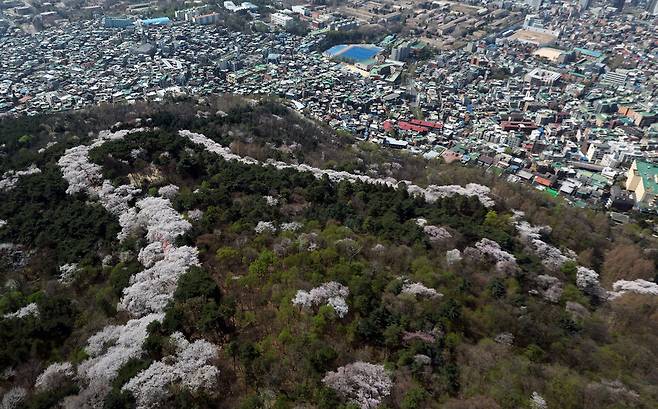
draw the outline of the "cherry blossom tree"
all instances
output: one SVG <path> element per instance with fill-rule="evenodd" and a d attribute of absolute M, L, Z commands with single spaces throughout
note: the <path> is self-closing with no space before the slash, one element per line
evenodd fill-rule
<path fill-rule="evenodd" d="M 341 396 L 349 401 L 357 404 L 360 408 L 365 409 L 375 408 L 381 403 L 384 398 L 390 394 L 393 384 L 390 377 L 382 365 L 378 365 L 360 361 L 338 368 L 336 372 L 331 371 L 326 374 L 322 381 L 326 386 L 334 390 Z"/>
<path fill-rule="evenodd" d="M 309 291 L 299 290 L 292 301 L 294 305 L 298 305 L 304 308 L 311 308 L 325 303 L 333 307 L 337 315 L 342 318 L 347 314 L 348 308 L 345 299 L 349 294 L 349 288 L 337 282 L 332 281 L 325 283 L 320 286 L 316 287 Z"/>
<path fill-rule="evenodd" d="M 24 401 L 27 394 L 27 389 L 20 387 L 14 387 L 6 392 L 0 402 L 0 409 L 14 409 L 19 408 Z"/>
<path fill-rule="evenodd" d="M 265 199 L 268 206 L 277 206 L 279 202 L 280 201 L 276 198 L 272 196 L 264 196 Z"/>
<path fill-rule="evenodd" d="M 523 219 L 525 213 L 518 211 L 514 211 L 513 217 L 520 241 L 525 244 L 527 249 L 539 257 L 543 265 L 550 271 L 556 272 L 568 261 L 573 261 L 575 258 L 571 251 L 564 251 L 568 254 L 565 254 L 559 249 L 545 242 L 542 237 L 550 234 L 552 230 L 550 226 L 536 226 L 532 225 Z"/>
<path fill-rule="evenodd" d="M 129 185 L 123 185 L 115 188 L 109 181 L 103 180 L 100 167 L 90 162 L 89 151 L 107 141 L 120 139 L 129 133 L 141 131 L 141 129 L 127 131 L 103 132 L 88 146 L 81 146 L 67 150 L 58 163 L 65 178 L 69 183 L 68 193 L 84 192 L 97 199 L 111 213 L 118 216 L 122 230 L 119 236 L 120 241 L 138 233 L 145 233 L 148 244 L 139 252 L 138 260 L 145 266 L 144 270 L 131 277 L 129 286 L 125 288 L 117 309 L 128 311 L 135 317 L 122 325 L 109 325 L 89 338 L 85 349 L 89 357 L 78 366 L 76 378 L 80 381 L 83 387 L 79 394 L 67 397 L 63 403 L 64 408 L 95 408 L 101 406 L 120 367 L 130 360 L 142 355 L 142 345 L 147 336 L 147 325 L 153 321 L 162 321 L 164 309 L 172 298 L 180 277 L 191 266 L 199 264 L 197 249 L 189 246 L 176 247 L 172 244 L 175 239 L 190 229 L 191 225 L 172 207 L 169 199 L 165 197 L 147 197 L 137 201 L 134 207 L 130 204 L 142 191 Z M 198 365 L 199 360 L 204 360 L 203 349 L 207 342 L 197 341 L 191 344 L 179 335 L 173 337 L 180 351 L 178 355 L 179 362 L 173 367 L 184 385 L 194 390 L 209 385 L 214 385 L 217 369 L 211 366 Z M 45 371 L 41 383 L 45 384 L 59 372 L 67 372 L 70 368 L 64 363 L 62 367 L 53 366 Z M 161 188 L 160 195 L 172 197 L 178 189 L 172 185 Z M 136 387 L 144 383 L 133 377 L 132 384 Z M 166 393 L 166 381 L 162 386 L 162 393 Z M 140 396 L 142 407 L 151 407 L 143 404 L 144 397 Z M 166 367 L 164 373 L 169 374 L 172 368 Z M 160 362 L 156 365 L 171 365 L 167 362 Z M 199 366 L 197 372 L 192 370 L 195 365 Z"/>
<path fill-rule="evenodd" d="M 578 288 L 588 295 L 596 297 L 602 300 L 608 299 L 608 293 L 601 285 L 599 281 L 599 274 L 593 270 L 585 267 L 580 266 L 577 268 L 576 279 L 576 284 Z"/>
<path fill-rule="evenodd" d="M 71 362 L 64 362 L 62 363 L 54 363 L 47 367 L 37 378 L 35 384 L 35 389 L 40 391 L 56 389 L 62 386 L 64 382 L 73 377 L 75 372 Z"/>
<path fill-rule="evenodd" d="M 172 199 L 177 195 L 179 191 L 179 187 L 175 185 L 171 184 L 160 187 L 158 190 L 158 194 L 163 197 L 167 199 Z"/>
<path fill-rule="evenodd" d="M 280 227 L 282 231 L 286 231 L 295 232 L 301 229 L 304 226 L 300 223 L 295 221 L 287 223 L 283 223 Z"/>
<path fill-rule="evenodd" d="M 130 280 L 130 285 L 123 290 L 123 295 L 117 307 L 120 310 L 130 311 L 133 315 L 139 316 L 150 313 L 158 313 L 163 311 L 172 298 L 177 286 L 178 280 L 191 266 L 199 265 L 198 249 L 187 246 L 177 247 L 171 246 L 163 255 L 162 259 L 151 258 L 151 254 L 147 257 L 146 252 L 140 252 L 143 261 L 148 264 L 153 263 L 150 267 L 132 276 Z"/>
<path fill-rule="evenodd" d="M 202 389 L 210 390 L 215 387 L 219 370 L 214 366 L 207 363 L 217 358 L 218 347 L 204 340 L 198 340 L 192 343 L 186 340 L 181 333 L 174 333 L 171 337 L 177 351 L 175 355 L 163 358 L 163 360 L 155 362 L 132 378 L 121 389 L 131 392 L 136 399 L 138 409 L 146 409 L 158 406 L 170 393 L 168 386 L 179 383 L 194 392 Z"/>
<path fill-rule="evenodd" d="M 75 274 L 78 272 L 79 268 L 77 263 L 69 263 L 59 266 L 60 275 L 58 279 L 59 282 L 65 285 L 71 284 L 75 278 Z"/>
<path fill-rule="evenodd" d="M 158 197 L 147 197 L 137 201 L 136 206 L 139 210 L 136 219 L 139 225 L 145 227 L 147 232 L 146 237 L 149 242 L 160 241 L 164 241 L 173 242 L 175 238 L 185 233 L 191 228 L 191 224 L 187 221 L 173 208 L 169 199 Z"/>
<path fill-rule="evenodd" d="M 31 303 L 23 307 L 12 313 L 6 313 L 3 317 L 7 319 L 18 319 L 32 316 L 37 318 L 39 315 L 39 309 L 37 303 Z"/>
<path fill-rule="evenodd" d="M 157 262 L 164 258 L 164 248 L 162 242 L 157 241 L 147 245 L 141 249 L 138 255 L 138 260 L 144 267 L 148 268 L 153 266 Z"/>
<path fill-rule="evenodd" d="M 425 225 L 423 228 L 424 233 L 426 234 L 431 242 L 438 242 L 446 240 L 452 237 L 448 230 L 442 227 L 431 225 Z"/>
<path fill-rule="evenodd" d="M 237 161 L 241 163 L 256 165 L 269 165 L 279 169 L 294 169 L 301 172 L 308 172 L 320 179 L 326 176 L 331 180 L 336 182 L 340 181 L 359 182 L 371 184 L 381 184 L 396 188 L 404 186 L 411 195 L 419 195 L 429 202 L 434 202 L 441 198 L 457 195 L 477 197 L 484 207 L 492 207 L 496 204 L 490 196 L 490 189 L 482 185 L 470 183 L 463 187 L 458 185 L 451 185 L 443 186 L 431 185 L 425 188 L 403 181 L 399 181 L 393 178 L 379 178 L 330 169 L 320 169 L 304 164 L 288 164 L 281 161 L 269 160 L 265 162 L 260 162 L 252 158 L 240 156 L 231 152 L 230 148 L 224 147 L 204 135 L 186 130 L 180 130 L 179 135 L 188 139 L 195 144 L 203 146 L 209 152 L 214 153 L 228 161 Z"/>
<path fill-rule="evenodd" d="M 254 229 L 254 230 L 257 234 L 268 233 L 274 233 L 276 230 L 276 228 L 272 222 L 268 221 L 259 221 L 257 225 Z"/>
<path fill-rule="evenodd" d="M 41 173 L 41 170 L 33 163 L 31 166 L 24 170 L 17 171 L 11 170 L 5 172 L 0 180 L 0 191 L 5 191 L 10 190 L 15 187 L 21 177 L 36 174 Z"/>
<path fill-rule="evenodd" d="M 418 282 L 413 282 L 405 281 L 401 290 L 401 294 L 410 294 L 416 296 L 431 298 L 438 298 L 444 296 L 433 288 L 429 288 Z"/>
<path fill-rule="evenodd" d="M 446 251 L 446 262 L 450 265 L 452 265 L 462 260 L 461 250 L 457 249 L 454 249 Z"/>
<path fill-rule="evenodd" d="M 200 220 L 203 217 L 204 213 L 202 210 L 198 209 L 194 209 L 187 212 L 187 218 L 192 221 L 196 222 Z"/>
<path fill-rule="evenodd" d="M 548 406 L 544 398 L 536 392 L 533 392 L 531 397 L 530 404 L 531 409 L 548 409 Z"/>
<path fill-rule="evenodd" d="M 626 293 L 631 293 L 649 295 L 658 296 L 658 284 L 648 281 L 640 279 L 632 281 L 624 280 L 620 280 L 616 281 L 613 285 L 613 292 L 609 295 L 613 298 L 615 298 Z"/>
<path fill-rule="evenodd" d="M 563 287 L 562 283 L 558 278 L 548 275 L 540 275 L 535 278 L 535 281 L 538 285 L 538 291 L 541 296 L 546 300 L 550 302 L 555 303 L 559 302 L 561 296 L 563 291 Z"/>
<path fill-rule="evenodd" d="M 111 382 L 117 375 L 119 368 L 132 359 L 140 357 L 142 353 L 142 345 L 147 337 L 147 326 L 154 321 L 162 321 L 164 314 L 150 314 L 140 318 L 129 320 L 125 325 L 109 325 L 89 338 L 85 350 L 89 357 L 78 365 L 77 372 L 77 379 L 82 383 L 83 387 L 79 394 L 68 398 L 63 406 L 72 408 L 83 407 L 93 408 L 102 406 L 102 402 L 111 388 Z"/>
<path fill-rule="evenodd" d="M 77 372 L 80 379 L 88 381 L 97 380 L 110 380 L 114 378 L 119 368 L 128 361 L 141 355 L 141 346 L 147 336 L 147 326 L 154 321 L 160 321 L 164 318 L 164 314 L 150 314 L 140 318 L 129 320 L 125 325 L 109 325 L 89 338 L 85 350 L 89 357 L 80 364 Z"/>

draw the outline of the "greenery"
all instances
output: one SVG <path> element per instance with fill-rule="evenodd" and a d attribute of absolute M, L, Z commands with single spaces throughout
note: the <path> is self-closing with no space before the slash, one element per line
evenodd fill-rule
<path fill-rule="evenodd" d="M 172 205 L 182 214 L 198 209 L 204 214 L 179 242 L 200 249 L 200 263 L 181 276 L 163 321 L 150 324 L 143 354 L 122 366 L 104 403 L 105 408 L 135 407 L 135 398 L 120 388 L 148 365 L 172 354 L 171 333 L 182 332 L 188 340 L 205 339 L 220 346 L 218 388 L 193 392 L 176 385 L 165 407 L 293 408 L 299 406 L 346 409 L 355 407 L 321 382 L 327 372 L 358 360 L 383 364 L 393 377 L 394 388 L 381 408 L 530 408 L 530 395 L 538 391 L 551 408 L 655 408 L 658 401 L 655 370 L 658 359 L 657 298 L 630 294 L 606 303 L 590 297 L 576 287 L 577 266 L 586 266 L 599 272 L 605 288 L 618 279 L 655 279 L 655 246 L 649 225 L 611 226 L 603 213 L 569 207 L 563 203 L 472 169 L 431 162 L 352 141 L 305 119 L 270 98 L 254 103 L 228 97 L 172 104 L 109 108 L 79 114 L 38 118 L 32 124 L 19 119 L 3 119 L 0 124 L 7 151 L 19 155 L 5 169 L 18 169 L 37 162 L 43 173 L 22 177 L 14 188 L 0 193 L 1 242 L 22 244 L 22 255 L 2 258 L 0 308 L 0 371 L 13 367 L 16 375 L 0 380 L 0 388 L 28 385 L 27 408 L 49 408 L 80 389 L 73 381 L 49 392 L 32 390 L 34 379 L 49 363 L 68 361 L 77 364 L 84 360 L 86 340 L 106 325 L 125 323 L 127 315 L 115 307 L 131 277 L 143 269 L 136 256 L 144 241 L 140 237 L 118 243 L 118 221 L 86 195 L 70 195 L 55 162 L 64 149 L 90 140 L 76 135 L 70 124 L 81 124 L 80 135 L 113 126 L 100 118 L 105 111 L 110 119 L 127 118 L 118 128 L 146 123 L 159 129 L 136 133 L 93 149 L 89 155 L 113 184 L 136 182 L 146 195 L 171 182 L 181 188 Z M 201 132 L 244 156 L 276 159 L 429 184 L 484 183 L 491 186 L 497 205 L 487 209 L 475 198 L 456 196 L 428 203 L 400 188 L 360 183 L 338 182 L 294 170 L 227 162 L 178 136 L 179 128 Z M 512 220 L 512 209 L 524 210 L 528 221 L 553 227 L 546 240 L 557 247 L 575 250 L 578 259 L 552 272 L 520 241 Z M 501 273 L 493 263 L 466 258 L 454 265 L 446 262 L 446 250 L 467 248 L 483 238 L 492 239 L 518 260 L 518 271 Z M 342 319 L 328 304 L 302 308 L 291 303 L 298 290 L 309 290 L 332 280 L 349 287 L 349 313 Z M 553 304 L 531 293 L 540 274 L 551 274 L 565 283 L 561 298 Z M 417 218 L 447 229 L 453 237 L 434 243 L 418 224 Z M 403 292 L 404 279 L 435 289 L 443 296 L 423 297 Z M 58 265 L 78 262 L 79 268 L 70 287 L 57 282 Z M 40 315 L 13 319 L 4 315 L 36 302 Z M 256 233 L 260 221 L 272 222 L 277 231 Z M 280 228 L 289 222 L 298 222 L 297 231 Z M 575 302 L 583 308 L 576 315 L 567 308 Z M 58 144 L 39 153 L 50 137 Z M 501 342 L 499 335 L 510 333 L 512 342 Z M 278 199 L 277 205 L 268 204 L 267 195 Z"/>

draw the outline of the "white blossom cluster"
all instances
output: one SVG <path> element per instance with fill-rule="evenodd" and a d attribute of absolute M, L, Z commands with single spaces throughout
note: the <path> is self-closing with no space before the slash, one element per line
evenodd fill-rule
<path fill-rule="evenodd" d="M 551 271 L 558 271 L 565 262 L 574 260 L 575 258 L 572 251 L 566 251 L 567 256 L 559 249 L 549 244 L 542 240 L 542 236 L 545 236 L 551 233 L 552 229 L 550 226 L 536 226 L 532 225 L 523 219 L 524 213 L 520 211 L 514 211 L 513 217 L 520 241 L 526 245 L 527 249 L 539 257 L 542 261 L 542 265 Z"/>
<path fill-rule="evenodd" d="M 491 189 L 482 185 L 471 183 L 464 187 L 456 185 L 441 186 L 431 185 L 424 189 L 407 181 L 400 181 L 393 178 L 375 178 L 370 176 L 354 174 L 344 171 L 338 171 L 330 169 L 321 169 L 302 164 L 296 165 L 270 159 L 266 162 L 260 162 L 255 159 L 238 155 L 231 152 L 230 148 L 224 147 L 204 135 L 186 130 L 180 130 L 179 135 L 189 139 L 194 143 L 203 146 L 207 151 L 217 154 L 225 160 L 254 165 L 271 165 L 278 169 L 294 169 L 298 171 L 311 173 L 317 178 L 328 176 L 330 180 L 335 181 L 363 182 L 370 184 L 381 184 L 395 188 L 399 188 L 403 182 L 409 193 L 422 196 L 429 202 L 434 202 L 440 198 L 457 195 L 474 196 L 486 207 L 491 207 L 496 204 L 489 195 Z"/>
<path fill-rule="evenodd" d="M 492 258 L 497 262 L 503 261 L 504 262 L 516 262 L 516 258 L 510 253 L 501 249 L 500 245 L 496 242 L 487 238 L 483 238 L 475 244 L 475 248 L 480 251 L 484 254 Z"/>
<path fill-rule="evenodd" d="M 164 248 L 162 242 L 157 241 L 149 244 L 144 247 L 139 251 L 138 256 L 138 260 L 144 267 L 149 268 L 153 266 L 157 262 L 164 259 Z"/>
<path fill-rule="evenodd" d="M 177 286 L 178 280 L 191 266 L 199 265 L 197 249 L 189 246 L 171 247 L 162 253 L 162 260 L 157 255 L 157 245 L 153 245 L 148 252 L 148 264 L 153 263 L 150 267 L 136 274 L 130 278 L 130 285 L 123 290 L 122 297 L 116 309 L 128 311 L 136 316 L 152 313 L 158 313 L 163 311 L 173 296 Z M 140 254 L 143 260 L 147 257 L 143 250 Z"/>
<path fill-rule="evenodd" d="M 337 316 L 341 318 L 345 317 L 349 313 L 349 308 L 346 301 L 343 297 L 338 296 L 336 297 L 332 297 L 327 300 L 327 305 L 331 306 L 334 310 Z"/>
<path fill-rule="evenodd" d="M 276 206 L 279 204 L 279 200 L 276 198 L 272 196 L 269 195 L 264 197 L 268 206 Z"/>
<path fill-rule="evenodd" d="M 349 294 L 349 288 L 335 281 L 331 281 L 314 288 L 309 291 L 299 290 L 296 294 L 292 301 L 294 305 L 299 305 L 305 308 L 311 308 L 325 303 L 333 307 L 337 315 L 342 318 L 348 313 L 348 308 L 345 299 Z"/>
<path fill-rule="evenodd" d="M 470 183 L 462 187 L 458 185 L 446 185 L 440 186 L 434 185 L 430 185 L 425 189 L 419 187 L 414 185 L 409 185 L 409 192 L 415 194 L 417 193 L 424 197 L 429 203 L 434 202 L 440 198 L 451 197 L 456 195 L 460 195 L 470 197 L 477 197 L 484 207 L 493 207 L 495 204 L 494 200 L 490 198 L 490 188 L 483 185 L 472 183 Z"/>
<path fill-rule="evenodd" d="M 101 168 L 89 161 L 89 152 L 92 148 L 102 145 L 105 141 L 120 139 L 129 133 L 142 131 L 139 129 L 114 132 L 101 132 L 96 140 L 89 146 L 80 146 L 67 150 L 58 163 L 65 178 L 69 183 L 68 193 L 85 192 L 98 198 L 102 205 L 111 213 L 118 216 L 122 231 L 118 238 L 123 239 L 145 228 L 149 245 L 140 251 L 139 260 L 148 268 L 131 278 L 131 285 L 125 289 L 118 308 L 139 316 L 153 312 L 161 312 L 173 294 L 179 277 L 184 273 L 189 266 L 198 264 L 197 251 L 189 247 L 175 248 L 170 243 L 191 228 L 191 224 L 182 218 L 180 214 L 174 210 L 169 199 L 161 197 L 147 197 L 139 200 L 133 208 L 129 204 L 141 191 L 129 185 L 124 185 L 114 188 L 110 182 L 102 179 Z M 160 194 L 172 196 L 179 190 L 175 185 L 169 185 L 160 188 Z"/>
<path fill-rule="evenodd" d="M 416 296 L 431 298 L 438 298 L 444 296 L 435 290 L 435 289 L 424 286 L 422 283 L 416 282 L 410 282 L 405 280 L 405 281 L 401 290 L 401 294 L 410 294 Z"/>
<path fill-rule="evenodd" d="M 414 355 L 413 359 L 416 364 L 423 365 L 430 365 L 432 361 L 430 357 L 426 355 L 422 354 L 418 354 Z"/>
<path fill-rule="evenodd" d="M 7 221 L 2 219 L 0 219 L 0 228 L 1 228 L 7 225 Z"/>
<path fill-rule="evenodd" d="M 194 209 L 187 212 L 187 218 L 192 221 L 196 222 L 200 220 L 203 217 L 204 213 L 202 210 L 198 209 Z"/>
<path fill-rule="evenodd" d="M 36 174 L 41 173 L 41 171 L 34 163 L 31 166 L 24 170 L 17 171 L 11 170 L 5 172 L 0 180 L 0 191 L 6 191 L 11 189 L 15 187 L 21 177 Z"/>
<path fill-rule="evenodd" d="M 559 302 L 560 298 L 562 294 L 563 290 L 562 282 L 558 278 L 548 275 L 538 275 L 535 279 L 539 287 L 539 292 L 542 297 L 546 300 L 550 302 L 555 303 Z"/>
<path fill-rule="evenodd" d="M 34 386 L 36 390 L 41 391 L 55 389 L 59 387 L 68 379 L 72 378 L 75 372 L 71 362 L 65 362 L 63 363 L 54 363 L 47 367 L 37 378 Z"/>
<path fill-rule="evenodd" d="M 153 321 L 162 321 L 165 307 L 172 298 L 180 277 L 190 266 L 199 265 L 198 249 L 187 246 L 178 247 L 171 243 L 192 227 L 172 206 L 169 199 L 164 197 L 148 197 L 138 200 L 134 208 L 129 203 L 142 191 L 127 184 L 114 188 L 110 182 L 102 179 L 101 168 L 89 161 L 89 151 L 107 141 L 122 138 L 129 133 L 142 131 L 140 129 L 113 132 L 101 132 L 96 140 L 89 146 L 82 146 L 68 150 L 58 163 L 69 185 L 68 193 L 84 192 L 99 199 L 100 203 L 111 213 L 118 216 L 122 231 L 119 236 L 121 240 L 144 230 L 148 244 L 139 251 L 138 259 L 146 269 L 131 277 L 129 286 L 123 290 L 123 294 L 117 308 L 131 313 L 135 318 L 122 325 L 110 325 L 89 338 L 86 351 L 90 356 L 77 367 L 77 379 L 83 383 L 83 388 L 77 396 L 66 397 L 65 407 L 99 407 L 111 388 L 110 381 L 114 379 L 119 368 L 131 359 L 139 357 L 142 353 L 142 345 L 147 336 L 147 325 Z M 180 381 L 193 389 L 210 384 L 214 385 L 217 369 L 211 366 L 200 368 L 197 376 L 193 376 L 194 359 L 203 360 L 202 350 L 205 340 L 190 344 L 182 338 L 177 340 L 182 354 L 177 369 L 184 379 L 177 378 L 163 384 L 161 393 L 167 393 L 166 388 L 171 382 Z M 160 189 L 160 195 L 172 197 L 179 189 L 171 184 Z M 137 377 L 130 381 L 136 389 L 144 380 Z"/>
<path fill-rule="evenodd" d="M 119 234 L 119 239 L 123 240 L 134 232 L 135 226 L 135 211 L 127 204 L 142 191 L 130 185 L 123 185 L 115 188 L 109 181 L 102 179 L 102 170 L 100 166 L 89 161 L 89 150 L 102 145 L 105 141 L 120 139 L 129 133 L 141 131 L 141 129 L 129 130 L 125 130 L 114 133 L 102 131 L 90 146 L 82 145 L 66 150 L 63 156 L 59 159 L 58 164 L 65 180 L 69 183 L 67 194 L 85 193 L 98 198 L 102 206 L 110 213 L 118 217 L 122 230 Z"/>
<path fill-rule="evenodd" d="M 19 407 L 25 399 L 27 395 L 27 389 L 20 387 L 15 387 L 7 391 L 3 396 L 2 401 L 0 401 L 0 409 L 15 409 Z"/>
<path fill-rule="evenodd" d="M 158 190 L 158 194 L 163 197 L 167 199 L 172 199 L 177 195 L 179 191 L 179 187 L 175 185 L 171 184 L 160 187 Z"/>
<path fill-rule="evenodd" d="M 359 361 L 339 368 L 335 372 L 331 371 L 326 374 L 322 381 L 326 386 L 334 390 L 345 399 L 356 404 L 362 409 L 370 409 L 378 406 L 386 396 L 390 394 L 393 384 L 390 377 L 382 365 L 378 365 Z"/>
<path fill-rule="evenodd" d="M 620 280 L 616 281 L 613 285 L 613 292 L 610 294 L 611 298 L 616 298 L 626 293 L 631 293 L 649 295 L 658 296 L 658 284 L 648 281 L 641 279 L 637 279 L 632 281 L 624 280 Z"/>
<path fill-rule="evenodd" d="M 494 341 L 499 344 L 509 346 L 513 344 L 514 340 L 514 336 L 512 333 L 508 332 L 504 332 L 495 336 Z"/>
<path fill-rule="evenodd" d="M 461 250 L 457 249 L 454 249 L 446 251 L 446 262 L 450 265 L 452 265 L 462 260 Z"/>
<path fill-rule="evenodd" d="M 428 222 L 426 219 L 422 218 L 417 218 L 415 221 L 417 226 L 421 227 L 421 228 L 426 226 Z"/>
<path fill-rule="evenodd" d="M 283 223 L 280 227 L 282 231 L 286 231 L 295 232 L 301 229 L 304 226 L 299 222 L 294 221 L 287 223 Z"/>
<path fill-rule="evenodd" d="M 526 243 L 536 239 L 541 239 L 541 237 L 550 234 L 553 229 L 549 226 L 535 226 L 524 220 L 519 220 L 514 224 L 519 234 L 519 238 L 520 238 L 522 242 Z"/>
<path fill-rule="evenodd" d="M 599 274 L 593 270 L 582 266 L 577 267 L 576 282 L 576 286 L 586 294 L 596 297 L 602 300 L 608 299 L 608 292 L 600 285 L 599 278 Z"/>
<path fill-rule="evenodd" d="M 575 261 L 572 257 L 566 255 L 557 248 L 539 239 L 533 239 L 528 247 L 542 260 L 542 265 L 551 271 L 557 271 L 568 261 Z"/>
<path fill-rule="evenodd" d="M 192 227 L 190 223 L 182 218 L 182 216 L 172 207 L 169 199 L 158 197 L 147 197 L 138 201 L 135 206 L 140 210 L 136 215 L 136 221 L 139 226 L 144 226 L 147 232 L 146 237 L 149 242 L 160 241 L 173 242 L 175 238 L 185 233 Z"/>
<path fill-rule="evenodd" d="M 446 240 L 453 236 L 444 227 L 440 227 L 432 225 L 425 225 L 423 228 L 424 233 L 426 234 L 431 242 L 438 242 Z"/>
<path fill-rule="evenodd" d="M 129 320 L 125 325 L 109 325 L 89 338 L 85 350 L 89 357 L 78 366 L 77 373 L 79 379 L 88 384 L 97 383 L 109 383 L 116 375 L 120 367 L 133 358 L 138 358 L 142 353 L 142 345 L 147 337 L 147 326 L 154 321 L 160 321 L 164 318 L 164 314 L 150 314 L 140 318 Z"/>
<path fill-rule="evenodd" d="M 3 317 L 7 319 L 18 319 L 32 316 L 37 317 L 39 316 L 39 309 L 37 303 L 31 303 L 27 305 L 12 313 L 6 313 Z"/>
<path fill-rule="evenodd" d="M 144 153 L 145 153 L 145 150 L 141 148 L 137 148 L 139 149 L 132 149 L 130 153 L 130 156 L 134 159 L 138 158 L 138 157 Z"/>
<path fill-rule="evenodd" d="M 213 389 L 217 382 L 218 368 L 207 363 L 217 358 L 217 346 L 204 340 L 198 340 L 192 343 L 186 340 L 181 333 L 174 333 L 171 337 L 175 344 L 177 352 L 175 356 L 165 357 L 162 361 L 155 362 L 132 378 L 121 388 L 131 392 L 136 399 L 138 409 L 146 409 L 156 407 L 170 394 L 168 386 L 175 383 L 180 383 L 193 391 L 201 389 Z"/>
<path fill-rule="evenodd" d="M 531 409 L 548 409 L 548 406 L 544 398 L 536 392 L 533 392 L 531 397 L 530 404 Z"/>
<path fill-rule="evenodd" d="M 272 233 L 276 232 L 276 228 L 272 222 L 268 221 L 259 221 L 257 225 L 254 229 L 254 231 L 258 234 L 267 233 L 265 232 Z"/>
<path fill-rule="evenodd" d="M 67 194 L 73 194 L 83 192 L 90 192 L 95 186 L 99 186 L 102 181 L 102 167 L 89 161 L 89 153 L 92 148 L 89 146 L 81 145 L 66 150 L 64 154 L 58 161 L 58 165 L 62 171 L 63 177 L 68 183 Z"/>
<path fill-rule="evenodd" d="M 386 249 L 386 248 L 383 244 L 379 243 L 378 243 L 370 249 L 374 252 L 377 253 L 383 253 Z"/>
<path fill-rule="evenodd" d="M 464 255 L 472 259 L 481 260 L 486 259 L 493 260 L 496 264 L 496 271 L 505 275 L 509 275 L 515 272 L 518 268 L 515 257 L 512 254 L 501 249 L 500 245 L 496 242 L 486 238 L 484 238 L 476 243 L 474 247 L 467 247 L 464 251 Z"/>
<path fill-rule="evenodd" d="M 59 266 L 59 270 L 60 274 L 58 278 L 58 282 L 65 285 L 72 283 L 79 268 L 78 263 L 67 263 Z"/>

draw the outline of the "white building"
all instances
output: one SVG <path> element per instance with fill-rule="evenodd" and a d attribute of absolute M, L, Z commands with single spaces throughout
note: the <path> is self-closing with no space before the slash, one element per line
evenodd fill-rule
<path fill-rule="evenodd" d="M 209 13 L 211 14 L 207 14 L 193 17 L 192 20 L 195 24 L 206 25 L 208 25 L 216 23 L 220 20 L 220 14 L 218 13 Z"/>
<path fill-rule="evenodd" d="M 285 28 L 288 28 L 292 26 L 294 20 L 293 17 L 287 15 L 282 13 L 275 13 L 271 14 L 271 23 Z"/>

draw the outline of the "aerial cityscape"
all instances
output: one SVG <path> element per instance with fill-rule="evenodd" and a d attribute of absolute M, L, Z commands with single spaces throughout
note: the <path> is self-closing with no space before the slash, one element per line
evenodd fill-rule
<path fill-rule="evenodd" d="M 658 0 L 254 0 L 250 1 L 0 0 L 0 409 L 66 408 L 473 409 L 652 409 L 658 401 Z"/>

